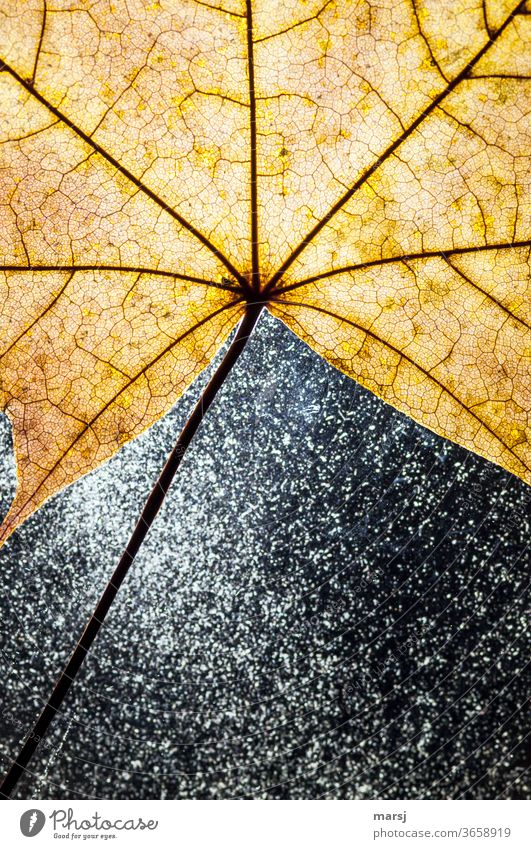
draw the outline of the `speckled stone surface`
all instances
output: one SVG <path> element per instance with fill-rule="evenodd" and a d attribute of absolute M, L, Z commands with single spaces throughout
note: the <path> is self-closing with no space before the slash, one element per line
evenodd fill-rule
<path fill-rule="evenodd" d="M 16 790 L 20 798 L 521 798 L 527 796 L 524 715 L 529 523 L 531 490 L 511 475 L 417 426 L 320 360 L 276 320 L 265 317 L 198 434 L 161 512 L 52 731 Z M 47 503 L 0 551 L 2 575 L 2 762 L 4 771 L 67 657 L 116 562 L 140 508 L 197 395 L 205 373 L 167 417 L 105 465 Z M 5 511 L 15 488 L 9 424 L 1 419 L 1 507 Z"/>

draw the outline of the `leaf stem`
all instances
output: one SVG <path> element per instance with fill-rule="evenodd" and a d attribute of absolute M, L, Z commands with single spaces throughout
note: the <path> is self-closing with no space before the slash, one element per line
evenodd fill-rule
<path fill-rule="evenodd" d="M 244 349 L 263 308 L 264 303 L 250 303 L 231 343 L 219 366 L 206 386 L 184 426 L 150 494 L 118 564 L 83 631 L 81 637 L 57 680 L 50 697 L 32 728 L 26 736 L 26 740 L 0 786 L 0 799 L 9 799 L 40 742 L 46 735 L 50 725 L 58 712 L 78 673 L 133 562 L 163 502 L 183 457 L 205 415 L 229 373 Z"/>

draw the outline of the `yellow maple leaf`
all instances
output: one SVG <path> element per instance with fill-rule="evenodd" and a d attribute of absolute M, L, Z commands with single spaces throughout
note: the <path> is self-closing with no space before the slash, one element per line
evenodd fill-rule
<path fill-rule="evenodd" d="M 49 496 L 92 469 L 165 413 L 212 357 L 251 302 L 263 304 L 328 361 L 425 426 L 529 480 L 529 291 L 530 151 L 531 20 L 526 3 L 480 0 L 224 0 L 164 0 L 151 4 L 133 0 L 27 0 L 0 0 L 0 402 L 12 421 L 18 472 L 18 492 L 2 528 L 2 541 Z"/>

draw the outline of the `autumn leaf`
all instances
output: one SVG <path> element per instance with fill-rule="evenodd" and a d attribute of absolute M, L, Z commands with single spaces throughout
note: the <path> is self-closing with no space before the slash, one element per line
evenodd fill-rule
<path fill-rule="evenodd" d="M 426 427 L 478 453 L 529 481 L 528 431 L 530 198 L 529 113 L 531 17 L 528 4 L 495 0 L 391 0 L 387 2 L 256 0 L 164 0 L 149 4 L 135 0 L 27 0 L 0 0 L 1 403 L 12 421 L 18 474 L 18 492 L 1 531 L 3 540 L 48 497 L 92 469 L 162 416 L 213 356 L 250 303 L 262 303 L 329 362 Z"/>

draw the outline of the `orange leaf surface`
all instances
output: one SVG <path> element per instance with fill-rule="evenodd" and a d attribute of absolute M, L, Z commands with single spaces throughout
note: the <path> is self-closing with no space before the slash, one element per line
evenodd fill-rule
<path fill-rule="evenodd" d="M 251 300 L 267 302 L 267 308 L 328 361 L 425 426 L 529 480 L 530 163 L 531 17 L 527 4 L 496 0 L 229 0 L 159 0 L 27 0 L 0 0 L 0 401 L 13 425 L 19 484 L 0 539 L 4 539 L 49 496 L 92 469 L 164 414 L 214 355 Z"/>

